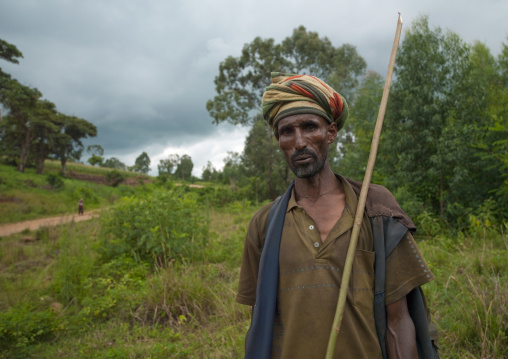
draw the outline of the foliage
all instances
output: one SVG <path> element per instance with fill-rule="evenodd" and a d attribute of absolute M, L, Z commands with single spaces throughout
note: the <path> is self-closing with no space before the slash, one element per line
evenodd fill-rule
<path fill-rule="evenodd" d="M 123 198 L 105 219 L 104 227 L 102 257 L 107 259 L 126 254 L 140 261 L 167 263 L 173 260 L 180 261 L 195 260 L 199 258 L 199 248 L 205 245 L 205 239 L 208 232 L 208 224 L 200 212 L 196 195 L 190 193 L 182 194 L 176 187 L 168 190 L 155 189 L 149 198 L 144 199 L 134 198 Z"/>
<path fill-rule="evenodd" d="M 24 172 L 26 167 L 36 164 L 38 174 L 42 174 L 46 159 L 52 156 L 60 159 L 62 164 L 62 174 L 65 174 L 65 164 L 68 159 L 79 160 L 83 149 L 81 138 L 97 136 L 97 129 L 91 123 L 73 116 L 67 116 L 56 112 L 56 105 L 48 100 L 42 99 L 42 93 L 37 89 L 23 85 L 0 70 L 0 103 L 8 114 L 2 118 L 0 113 L 0 153 L 17 165 L 18 171 Z M 18 58 L 23 56 L 16 47 L 0 39 L 0 58 L 18 64 Z"/>
<path fill-rule="evenodd" d="M 114 187 L 118 186 L 121 183 L 125 180 L 126 176 L 122 173 L 115 169 L 105 175 L 109 183 Z"/>
<path fill-rule="evenodd" d="M 179 158 L 179 161 L 176 169 L 174 175 L 174 177 L 182 180 L 190 180 L 192 175 L 193 163 L 191 157 L 185 154 Z"/>
<path fill-rule="evenodd" d="M 369 70 L 361 80 L 355 95 L 355 106 L 351 108 L 349 118 L 344 128 L 339 134 L 338 144 L 339 156 L 332 156 L 330 163 L 333 170 L 349 178 L 361 181 L 364 177 L 370 151 L 371 143 L 383 89 L 384 81 L 380 75 Z M 377 170 L 373 175 L 373 182 L 377 183 L 381 182 L 382 175 Z"/>
<path fill-rule="evenodd" d="M 12 63 L 18 64 L 20 62 L 16 59 L 21 57 L 23 57 L 22 53 L 18 50 L 16 46 L 9 43 L 4 40 L 0 39 L 0 59 L 2 59 L 8 61 Z"/>
<path fill-rule="evenodd" d="M 161 159 L 159 162 L 158 167 L 158 171 L 159 177 L 165 177 L 163 176 L 169 177 L 173 174 L 177 167 L 180 161 L 180 156 L 177 154 L 171 154 L 165 159 Z"/>
<path fill-rule="evenodd" d="M 54 282 L 50 291 L 38 287 L 31 296 L 17 295 L 33 299 L 30 313 L 43 313 L 22 315 L 27 304 L 14 304 L 1 312 L 0 317 L 4 318 L 5 313 L 15 313 L 19 320 L 9 321 L 9 325 L 22 323 L 21 318 L 25 318 L 31 322 L 24 322 L 22 336 L 30 338 L 33 328 L 42 329 L 47 335 L 39 336 L 22 348 L 13 348 L 23 357 L 53 358 L 58 357 L 98 357 L 135 355 L 154 358 L 179 357 L 185 358 L 204 357 L 242 357 L 245 334 L 250 324 L 250 309 L 234 302 L 244 237 L 250 217 L 257 208 L 242 200 L 218 209 L 199 209 L 203 215 L 208 212 L 211 226 L 206 245 L 196 249 L 196 261 L 176 262 L 163 266 L 135 261 L 129 254 L 113 257 L 109 260 L 98 260 L 103 241 L 93 239 L 100 221 L 66 226 L 51 233 L 48 238 L 59 232 L 58 240 L 41 240 L 29 248 L 46 247 L 41 252 L 49 260 L 48 266 L 56 271 L 48 280 Z M 507 275 L 505 239 L 492 216 L 495 206 L 487 205 L 482 212 L 475 212 L 470 229 L 452 236 L 437 232 L 433 233 L 434 239 L 415 237 L 436 279 L 423 287 L 436 324 L 440 332 L 441 358 L 501 358 L 506 357 L 508 314 L 504 305 L 508 299 L 508 291 L 501 280 Z M 46 271 L 42 267 L 13 276 L 17 267 L 12 265 L 0 273 L 3 283 L 13 282 Z M 54 294 L 67 308 L 58 317 L 48 311 L 39 298 Z M 17 237 L 0 241 L 0 255 L 18 247 Z M 0 256 L 1 265 L 6 265 L 7 256 Z M 28 259 L 34 255 L 27 252 L 23 255 Z M 7 291 L 13 286 L 4 285 Z M 160 196 L 156 190 L 153 195 Z"/>
<path fill-rule="evenodd" d="M 254 188 L 257 195 L 262 199 L 269 198 L 273 200 L 279 195 L 284 192 L 292 179 L 292 173 L 289 169 L 274 137 L 271 130 L 263 119 L 259 117 L 252 127 L 246 139 L 242 160 L 241 171 L 243 175 L 248 178 L 249 182 Z M 266 182 L 266 187 L 262 184 Z"/>
<path fill-rule="evenodd" d="M 81 157 L 84 146 L 81 140 L 88 137 L 95 137 L 97 134 L 97 129 L 95 125 L 83 119 L 73 116 L 69 116 L 62 114 L 58 114 L 57 119 L 57 123 L 60 128 L 60 132 L 54 139 L 54 146 L 52 152 L 54 156 L 60 160 L 61 164 L 61 172 L 64 176 L 66 173 L 66 167 L 69 160 L 79 161 Z"/>
<path fill-rule="evenodd" d="M 54 189 L 62 189 L 64 186 L 64 182 L 61 177 L 58 176 L 54 174 L 51 173 L 46 176 L 46 179 L 50 186 Z"/>
<path fill-rule="evenodd" d="M 120 170 L 126 170 L 127 168 L 127 166 L 117 158 L 116 157 L 113 157 L 106 159 L 103 164 L 104 167 Z"/>
<path fill-rule="evenodd" d="M 143 152 L 136 158 L 134 166 L 130 167 L 129 166 L 129 170 L 136 172 L 145 173 L 145 174 L 149 172 L 150 171 L 150 167 L 149 166 L 151 161 L 147 153 Z"/>
<path fill-rule="evenodd" d="M 50 339 L 59 331 L 59 326 L 55 314 L 48 309 L 41 311 L 34 311 L 33 308 L 26 306 L 20 306 L 9 310 L 5 312 L 0 312 L 0 354 L 7 355 L 13 355 L 22 348 L 32 345 L 37 342 Z"/>
<path fill-rule="evenodd" d="M 475 143 L 483 137 L 493 118 L 486 115 L 490 106 L 489 97 L 493 94 L 488 83 L 495 84 L 495 62 L 485 47 L 480 45 L 468 46 L 453 32 L 443 33 L 439 27 L 433 29 L 429 28 L 427 17 L 422 17 L 413 23 L 405 36 L 398 53 L 395 70 L 396 80 L 392 87 L 384 132 L 380 147 L 378 162 L 382 180 L 389 188 L 411 194 L 414 199 L 447 222 L 453 222 L 465 217 L 469 210 L 480 205 L 500 183 L 499 171 L 492 166 L 492 162 L 480 158 Z"/>
<path fill-rule="evenodd" d="M 219 172 L 217 170 L 210 161 L 208 161 L 206 166 L 203 167 L 202 172 L 202 180 L 205 181 L 216 181 L 218 178 L 218 174 Z"/>
<path fill-rule="evenodd" d="M 214 99 L 207 102 L 207 109 L 216 124 L 226 121 L 235 124 L 250 124 L 256 119 L 252 117 L 252 112 L 260 113 L 261 98 L 265 88 L 271 83 L 270 73 L 274 71 L 303 74 L 311 74 L 320 78 L 339 90 L 345 96 L 351 95 L 357 82 L 357 78 L 364 71 L 366 64 L 362 57 L 357 53 L 354 46 L 347 44 L 337 47 L 333 46 L 328 37 L 320 38 L 316 32 L 308 32 L 305 27 L 301 26 L 293 30 L 292 36 L 286 38 L 278 45 L 274 39 L 262 39 L 257 37 L 250 43 L 244 45 L 241 56 L 237 57 L 229 56 L 219 65 L 219 74 L 214 80 L 217 94 Z"/>

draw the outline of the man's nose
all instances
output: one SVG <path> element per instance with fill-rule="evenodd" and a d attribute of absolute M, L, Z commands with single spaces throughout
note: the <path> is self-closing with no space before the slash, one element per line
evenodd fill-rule
<path fill-rule="evenodd" d="M 306 147 L 306 141 L 304 135 L 300 129 L 297 129 L 295 132 L 295 148 L 298 149 L 302 149 Z"/>

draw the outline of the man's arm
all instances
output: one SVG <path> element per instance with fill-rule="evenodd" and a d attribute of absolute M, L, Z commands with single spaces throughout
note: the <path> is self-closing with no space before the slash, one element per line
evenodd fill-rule
<path fill-rule="evenodd" d="M 408 312 L 406 296 L 386 307 L 387 313 L 387 327 L 386 342 L 389 359 L 418 359 L 415 329 L 414 324 Z"/>

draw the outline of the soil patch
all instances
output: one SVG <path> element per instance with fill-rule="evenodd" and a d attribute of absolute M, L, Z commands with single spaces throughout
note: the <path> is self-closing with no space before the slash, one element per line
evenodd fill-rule
<path fill-rule="evenodd" d="M 100 210 L 86 212 L 82 215 L 65 215 L 61 216 L 27 221 L 9 224 L 0 225 L 0 237 L 11 235 L 11 234 L 23 232 L 25 230 L 33 231 L 37 230 L 42 227 L 50 227 L 59 225 L 67 223 L 72 221 L 77 222 L 88 220 L 92 218 L 100 216 Z"/>

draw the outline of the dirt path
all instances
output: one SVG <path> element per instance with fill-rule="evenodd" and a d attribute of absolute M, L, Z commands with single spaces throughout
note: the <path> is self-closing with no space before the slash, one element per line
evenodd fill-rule
<path fill-rule="evenodd" d="M 32 230 L 30 231 L 36 230 L 41 227 L 55 226 L 73 221 L 76 222 L 84 221 L 99 216 L 100 212 L 99 209 L 95 211 L 85 212 L 82 216 L 74 215 L 65 215 L 56 217 L 46 218 L 15 223 L 7 224 L 0 225 L 0 237 L 7 236 L 12 234 L 21 232 L 27 229 Z"/>

